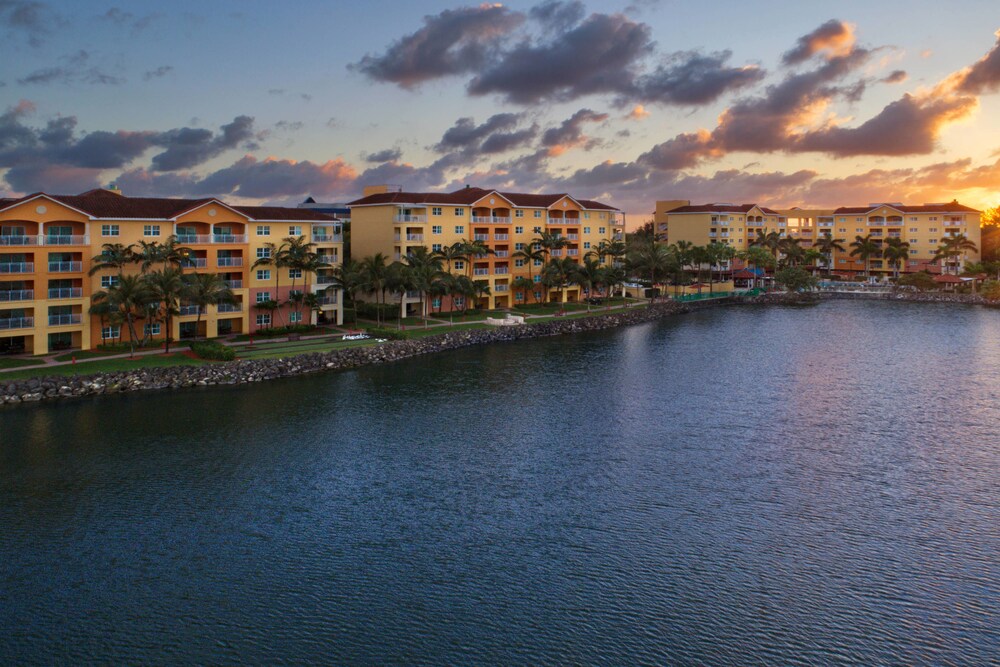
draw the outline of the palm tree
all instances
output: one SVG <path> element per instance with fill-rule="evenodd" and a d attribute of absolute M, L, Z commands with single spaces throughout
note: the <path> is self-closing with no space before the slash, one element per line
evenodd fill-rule
<path fill-rule="evenodd" d="M 397 311 L 397 328 L 400 328 L 403 313 L 405 296 L 408 291 L 413 288 L 414 283 L 409 265 L 399 262 L 394 262 L 387 267 L 386 274 L 386 288 L 389 293 L 399 294 L 399 307 Z"/>
<path fill-rule="evenodd" d="M 318 293 L 313 292 L 308 292 L 303 295 L 303 303 L 310 315 L 310 323 L 312 320 L 312 315 L 317 313 L 317 317 L 321 312 L 321 304 Z"/>
<path fill-rule="evenodd" d="M 534 283 L 533 266 L 535 262 L 545 263 L 546 257 L 546 253 L 540 245 L 531 242 L 524 245 L 522 249 L 516 250 L 512 256 L 516 259 L 523 259 L 528 268 L 528 278 L 532 283 L 532 291 L 534 294 Z"/>
<path fill-rule="evenodd" d="M 773 255 L 765 248 L 761 246 L 752 246 L 743 251 L 738 252 L 738 257 L 752 270 L 763 268 L 764 270 L 775 267 Z M 754 288 L 756 285 L 756 278 L 754 278 L 751 284 Z M 753 273 L 756 277 L 756 272 Z"/>
<path fill-rule="evenodd" d="M 531 279 L 523 276 L 519 276 L 512 281 L 511 288 L 516 292 L 522 293 L 524 302 L 527 303 L 527 295 L 529 291 L 534 291 L 535 287 L 535 282 Z"/>
<path fill-rule="evenodd" d="M 472 293 L 472 297 L 476 300 L 477 308 L 480 299 L 488 297 L 491 295 L 491 289 L 487 280 L 476 280 L 471 282 L 473 286 Z"/>
<path fill-rule="evenodd" d="M 283 241 L 278 257 L 280 263 L 291 270 L 291 291 L 295 291 L 297 275 L 301 274 L 304 280 L 306 274 L 315 270 L 325 264 L 318 259 L 314 250 L 315 244 L 308 241 L 304 235 L 296 237 L 286 237 Z M 296 308 L 297 320 L 301 322 L 301 310 L 302 298 L 293 300 L 290 293 L 289 302 L 295 304 Z"/>
<path fill-rule="evenodd" d="M 165 353 L 169 353 L 172 330 L 172 318 L 179 313 L 178 303 L 184 294 L 185 286 L 180 269 L 165 268 L 161 270 L 146 274 L 143 277 L 149 291 L 151 302 L 161 304 L 163 318 L 166 327 L 165 344 Z"/>
<path fill-rule="evenodd" d="M 977 248 L 976 244 L 969 239 L 963 234 L 957 234 L 947 238 L 937 250 L 933 258 L 935 262 L 943 259 L 956 258 L 960 256 L 964 257 L 968 251 L 976 252 Z M 956 275 L 959 269 L 956 265 Z M 947 273 L 947 265 L 945 268 Z"/>
<path fill-rule="evenodd" d="M 627 253 L 627 247 L 623 240 L 616 239 L 606 239 L 601 241 L 596 248 L 586 254 L 598 257 L 603 264 L 607 258 L 611 257 L 613 262 L 617 261 Z"/>
<path fill-rule="evenodd" d="M 581 289 L 588 293 L 587 306 L 589 312 L 591 309 L 591 302 L 593 299 L 593 292 L 606 283 L 606 269 L 599 260 L 585 257 L 583 263 L 579 264 L 574 264 L 573 277 L 573 282 L 580 285 Z"/>
<path fill-rule="evenodd" d="M 361 274 L 363 278 L 363 290 L 376 296 L 376 324 L 381 327 L 381 305 L 384 305 L 386 293 L 388 289 L 388 275 L 387 258 L 383 253 L 379 252 L 373 255 L 363 258 L 360 263 Z"/>
<path fill-rule="evenodd" d="M 623 286 L 627 278 L 627 274 L 623 266 L 618 266 L 614 265 L 605 267 L 605 278 L 609 299 L 609 308 L 610 306 L 610 299 L 617 290 L 618 286 Z"/>
<path fill-rule="evenodd" d="M 771 253 L 775 261 L 775 265 L 777 265 L 779 252 L 782 238 L 779 232 L 775 231 L 768 232 L 767 228 L 756 230 L 757 236 L 750 243 L 751 246 L 759 246 L 768 249 Z"/>
<path fill-rule="evenodd" d="M 855 257 L 859 257 L 865 264 L 865 273 L 866 277 L 870 277 L 870 258 L 874 255 L 879 254 L 881 250 L 880 245 L 873 240 L 871 234 L 863 236 L 857 235 L 855 240 L 850 245 L 851 249 L 850 256 Z"/>
<path fill-rule="evenodd" d="M 143 276 L 135 275 L 122 275 L 117 283 L 107 289 L 107 298 L 113 309 L 119 312 L 127 324 L 130 335 L 130 358 L 134 357 L 135 343 L 138 338 L 135 329 L 135 320 L 136 312 L 141 310 L 151 298 L 149 286 Z"/>
<path fill-rule="evenodd" d="M 898 280 L 902 264 L 909 258 L 910 252 L 910 244 L 899 238 L 888 238 L 886 244 L 882 251 L 882 255 L 894 270 L 894 278 Z"/>
<path fill-rule="evenodd" d="M 556 232 L 544 232 L 529 242 L 532 246 L 543 251 L 546 260 L 550 257 L 552 250 L 561 249 L 569 244 L 568 239 Z"/>
<path fill-rule="evenodd" d="M 135 261 L 135 247 L 133 243 L 127 246 L 120 243 L 106 243 L 102 245 L 102 252 L 92 258 L 92 265 L 88 275 L 93 275 L 101 271 L 112 269 L 116 270 L 119 275 L 121 275 L 125 266 Z"/>
<path fill-rule="evenodd" d="M 195 273 L 183 277 L 182 297 L 189 302 L 198 306 L 198 310 L 196 322 L 196 336 L 200 326 L 200 322 L 203 312 L 209 305 L 230 304 L 235 302 L 235 296 L 224 279 L 217 274 L 207 273 Z"/>
<path fill-rule="evenodd" d="M 785 264 L 788 266 L 796 266 L 803 261 L 804 251 L 801 245 L 801 239 L 790 237 L 782 237 L 779 242 L 779 250 L 785 255 Z"/>
<path fill-rule="evenodd" d="M 265 301 L 254 304 L 255 309 L 268 313 L 270 316 L 268 328 L 272 329 L 274 325 L 274 314 L 280 307 L 280 303 L 274 299 L 270 299 Z"/>
<path fill-rule="evenodd" d="M 463 250 L 468 259 L 466 275 L 472 276 L 472 265 L 475 259 L 483 258 L 491 254 L 495 254 L 495 251 L 487 246 L 483 241 L 477 240 L 470 241 L 462 240 Z"/>
<path fill-rule="evenodd" d="M 811 273 L 815 276 L 818 269 L 818 261 L 826 259 L 822 252 L 813 247 L 805 250 L 802 256 L 803 263 L 811 265 Z"/>
<path fill-rule="evenodd" d="M 358 262 L 352 259 L 345 259 L 341 265 L 333 269 L 332 274 L 333 282 L 323 291 L 340 290 L 346 298 L 343 306 L 346 307 L 346 300 L 349 299 L 354 309 L 354 326 L 357 326 L 356 294 L 363 289 L 364 279 L 361 266 Z"/>
<path fill-rule="evenodd" d="M 844 252 L 846 247 L 842 246 L 846 239 L 835 239 L 830 231 L 826 231 L 823 236 L 817 240 L 816 247 L 825 256 L 827 267 L 827 276 L 831 276 L 834 260 L 834 252 Z"/>
<path fill-rule="evenodd" d="M 655 241 L 651 241 L 634 248 L 627 258 L 628 265 L 637 275 L 648 276 L 650 283 L 650 301 L 652 302 L 654 293 L 653 289 L 656 283 L 672 270 L 683 266 L 677 252 Z M 690 250 L 690 244 L 686 250 Z"/>
<path fill-rule="evenodd" d="M 426 321 L 427 314 L 427 295 L 433 284 L 442 275 L 442 261 L 436 254 L 429 252 L 425 246 L 411 248 L 404 260 L 410 271 L 410 276 L 412 283 L 412 288 L 417 290 L 420 294 L 422 316 Z"/>
<path fill-rule="evenodd" d="M 445 246 L 434 252 L 440 259 L 446 263 L 448 274 L 452 273 L 452 266 L 454 261 L 468 261 L 469 257 L 465 251 L 465 245 L 461 242 L 457 242 L 449 246 Z"/>
<path fill-rule="evenodd" d="M 565 303 L 565 294 L 564 290 L 574 282 L 576 273 L 577 264 L 571 258 L 551 259 L 543 269 L 543 276 L 542 280 L 551 294 L 551 290 L 558 290 L 560 295 L 560 303 Z"/>
<path fill-rule="evenodd" d="M 303 293 L 306 286 L 306 278 L 309 274 L 316 275 L 320 269 L 326 268 L 330 265 L 321 259 L 317 253 L 310 251 L 296 262 L 296 267 L 302 273 L 303 279 Z M 302 304 L 308 306 L 306 298 L 300 298 L 295 303 L 296 307 L 297 319 L 300 323 L 302 322 L 301 313 Z M 311 291 L 305 294 L 313 294 Z"/>

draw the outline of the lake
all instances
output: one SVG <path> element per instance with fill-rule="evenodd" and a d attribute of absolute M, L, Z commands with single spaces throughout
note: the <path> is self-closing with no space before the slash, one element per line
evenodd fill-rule
<path fill-rule="evenodd" d="M 610 331 L 472 348 L 375 367 L 257 384 L 0 408 L 0 664 L 88 663 L 646 664 L 987 664 L 1000 656 L 1000 311 L 945 305 L 828 301 L 815 307 L 731 307 Z"/>

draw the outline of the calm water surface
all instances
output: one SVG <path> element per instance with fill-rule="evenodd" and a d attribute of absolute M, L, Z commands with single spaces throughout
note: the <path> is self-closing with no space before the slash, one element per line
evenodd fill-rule
<path fill-rule="evenodd" d="M 728 309 L 610 332 L 473 349 L 379 367 L 242 388 L 194 390 L 0 410 L 0 664 L 313 662 L 388 664 L 502 663 L 811 664 L 858 663 L 996 664 L 1000 650 L 1000 313 L 986 309 L 848 302 L 803 309 Z"/>

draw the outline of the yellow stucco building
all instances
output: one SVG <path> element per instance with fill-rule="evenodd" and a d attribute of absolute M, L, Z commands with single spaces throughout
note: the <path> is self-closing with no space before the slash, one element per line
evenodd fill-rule
<path fill-rule="evenodd" d="M 462 241 L 483 241 L 494 253 L 471 258 L 471 267 L 459 260 L 450 267 L 455 273 L 465 273 L 475 280 L 486 281 L 491 294 L 481 299 L 479 306 L 490 309 L 504 308 L 535 299 L 572 301 L 580 298 L 578 286 L 547 293 L 540 283 L 541 261 L 528 266 L 526 260 L 515 258 L 514 254 L 542 233 L 559 234 L 568 241 L 567 247 L 552 251 L 552 258 L 566 257 L 578 261 L 603 241 L 623 238 L 624 217 L 621 211 L 601 202 L 579 199 L 567 194 L 534 194 L 503 192 L 468 187 L 449 193 L 415 193 L 388 186 L 375 186 L 364 189 L 364 197 L 348 204 L 351 210 L 351 257 L 356 260 L 381 252 L 391 261 L 404 259 L 413 247 L 426 246 L 431 252 Z M 523 276 L 532 278 L 537 286 L 535 294 L 529 295 L 512 289 L 513 280 Z M 419 312 L 420 293 L 412 292 L 405 296 L 403 304 L 408 312 Z"/>
<path fill-rule="evenodd" d="M 960 270 L 966 262 L 980 261 L 980 211 L 956 202 L 910 205 L 895 203 L 877 203 L 866 206 L 823 209 L 773 209 L 757 204 L 718 203 L 694 205 L 685 200 L 657 201 L 654 217 L 654 229 L 661 239 L 669 242 L 688 241 L 698 246 L 714 242 L 727 244 L 740 251 L 749 247 L 760 231 L 776 231 L 783 237 L 799 239 L 803 248 L 811 247 L 828 232 L 843 245 L 844 251 L 835 251 L 819 265 L 841 275 L 854 275 L 865 271 L 865 263 L 852 255 L 850 244 L 859 236 L 870 236 L 877 246 L 883 246 L 888 239 L 897 238 L 909 243 L 910 258 L 901 268 L 902 272 L 929 271 L 935 273 Z M 949 236 L 965 235 L 977 248 L 954 260 L 933 260 L 936 250 Z M 894 268 L 882 258 L 873 256 L 869 262 L 872 275 L 890 275 Z"/>
<path fill-rule="evenodd" d="M 209 307 L 199 317 L 197 307 L 182 302 L 173 323 L 172 339 L 252 332 L 272 325 L 271 318 L 281 318 L 278 324 L 287 324 L 302 312 L 286 306 L 273 313 L 256 311 L 253 305 L 268 299 L 286 302 L 294 281 L 298 290 L 320 292 L 332 282 L 329 270 L 343 260 L 343 242 L 341 221 L 311 210 L 276 207 L 232 206 L 213 198 L 196 200 L 128 197 L 113 189 L 97 189 L 73 196 L 38 193 L 15 199 L 0 199 L 0 347 L 40 354 L 56 349 L 90 349 L 104 342 L 128 338 L 127 327 L 111 326 L 89 313 L 93 293 L 113 286 L 118 271 L 105 269 L 89 276 L 93 258 L 101 253 L 104 244 L 137 245 L 142 242 L 164 242 L 172 235 L 191 252 L 181 265 L 184 272 L 212 272 L 224 277 L 236 297 L 236 303 Z M 253 265 L 258 258 L 268 255 L 269 243 L 279 245 L 289 237 L 305 236 L 328 267 L 305 275 L 293 269 Z M 325 320 L 342 323 L 340 292 L 322 292 L 320 308 Z M 166 338 L 161 323 L 139 322 L 139 336 L 147 325 L 153 339 Z M 139 265 L 126 265 L 124 274 L 138 273 Z M 319 314 L 312 312 L 305 316 L 315 321 Z"/>

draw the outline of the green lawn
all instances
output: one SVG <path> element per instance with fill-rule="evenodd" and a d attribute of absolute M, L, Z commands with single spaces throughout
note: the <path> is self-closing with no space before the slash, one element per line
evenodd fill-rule
<path fill-rule="evenodd" d="M 360 340 L 351 340 L 345 341 L 329 339 L 286 343 L 271 345 L 255 345 L 253 350 L 238 349 L 238 359 L 258 359 L 281 358 L 317 352 L 328 352 L 334 350 L 376 344 L 372 339 Z"/>
<path fill-rule="evenodd" d="M 17 368 L 36 365 L 44 363 L 42 359 L 32 358 L 0 358 L 0 370 L 6 369 Z M 7 376 L 5 375 L 0 375 L 0 378 Z"/>
<path fill-rule="evenodd" d="M 101 372 L 109 372 L 144 368 L 189 365 L 200 365 L 206 363 L 183 355 L 169 354 L 171 355 L 151 355 L 137 358 L 133 360 L 127 359 L 111 359 L 100 361 L 91 361 L 74 365 L 67 365 L 41 368 L 37 367 L 29 369 L 0 374 L 0 382 L 9 379 L 24 379 L 33 377 L 52 376 L 67 376 L 88 375 Z"/>
<path fill-rule="evenodd" d="M 411 338 L 420 338 L 428 336 L 457 331 L 480 329 L 489 328 L 488 325 L 478 322 L 469 322 L 460 324 L 432 327 L 425 329 L 418 329 L 406 330 Z"/>

